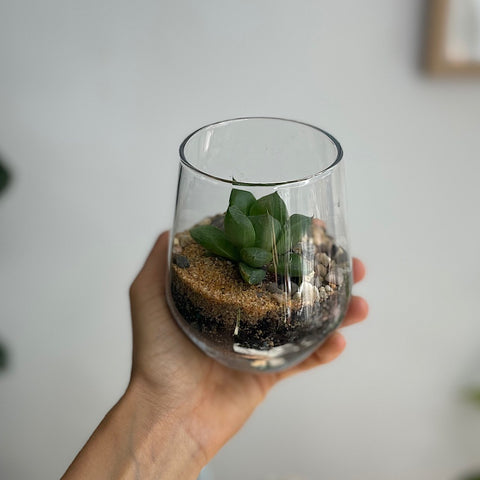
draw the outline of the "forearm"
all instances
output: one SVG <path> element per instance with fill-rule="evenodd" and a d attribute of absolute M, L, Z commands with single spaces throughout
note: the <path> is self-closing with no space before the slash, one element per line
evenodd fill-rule
<path fill-rule="evenodd" d="M 203 465 L 204 457 L 200 448 L 187 432 L 184 419 L 178 417 L 175 412 L 161 411 L 149 404 L 135 387 L 129 387 L 126 393 L 105 417 L 62 478 L 62 480 L 91 479 L 106 479 L 117 480 L 142 479 L 183 480 L 196 479 Z"/>

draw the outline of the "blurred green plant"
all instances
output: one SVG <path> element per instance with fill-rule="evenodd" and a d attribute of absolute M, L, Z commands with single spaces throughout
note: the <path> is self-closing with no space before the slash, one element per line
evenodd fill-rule
<path fill-rule="evenodd" d="M 10 180 L 10 175 L 7 169 L 0 162 L 0 193 L 6 188 Z"/>
<path fill-rule="evenodd" d="M 0 194 L 6 188 L 10 180 L 10 175 L 6 168 L 0 163 Z M 5 347 L 0 343 L 0 370 L 6 369 L 7 364 L 7 352 Z"/>
<path fill-rule="evenodd" d="M 462 479 L 460 480 L 480 480 L 480 473 L 474 473 L 474 474 L 462 477 Z"/>
<path fill-rule="evenodd" d="M 470 402 L 474 405 L 480 408 L 480 387 L 471 387 L 464 391 L 464 396 L 466 400 Z M 480 472 L 472 472 L 472 473 L 462 477 L 461 480 L 480 480 Z"/>
<path fill-rule="evenodd" d="M 0 370 L 2 370 L 6 369 L 8 362 L 7 351 L 4 345 L 2 344 L 0 344 Z"/>
<path fill-rule="evenodd" d="M 480 407 L 480 387 L 475 387 L 468 389 L 465 394 L 466 398 L 471 402 L 477 406 Z"/>
<path fill-rule="evenodd" d="M 294 246 L 308 233 L 312 223 L 312 217 L 296 214 L 289 216 L 286 205 L 277 192 L 262 197 L 258 199 L 250 192 L 237 189 L 232 189 L 229 200 L 229 205 L 225 215 L 223 230 L 213 225 L 200 225 L 189 230 L 192 238 L 210 252 L 216 255 L 232 261 L 238 264 L 240 274 L 245 282 L 251 285 L 259 284 L 263 281 L 268 271 L 277 274 L 287 273 L 292 276 L 299 277 L 304 274 L 304 263 L 301 255 L 292 251 Z"/>

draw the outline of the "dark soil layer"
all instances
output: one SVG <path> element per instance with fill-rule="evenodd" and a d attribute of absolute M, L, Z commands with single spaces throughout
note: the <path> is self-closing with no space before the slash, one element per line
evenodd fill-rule
<path fill-rule="evenodd" d="M 313 337 L 317 341 L 321 340 L 337 327 L 340 320 L 340 313 L 345 311 L 345 305 L 340 305 L 342 299 L 346 304 L 347 298 L 343 291 L 344 287 L 319 305 L 298 310 L 291 310 L 291 316 L 285 321 L 282 311 L 268 313 L 255 323 L 239 318 L 238 324 L 234 325 L 225 322 L 222 318 L 207 316 L 183 294 L 178 282 L 173 281 L 172 286 L 172 297 L 179 312 L 187 323 L 197 331 L 202 341 L 231 349 L 234 342 L 245 348 L 264 350 L 290 343 L 300 343 L 308 337 Z"/>

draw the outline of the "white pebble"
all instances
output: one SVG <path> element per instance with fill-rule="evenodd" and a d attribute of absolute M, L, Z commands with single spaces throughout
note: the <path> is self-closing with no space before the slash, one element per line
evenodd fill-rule
<path fill-rule="evenodd" d="M 317 269 L 318 273 L 321 277 L 325 277 L 325 276 L 327 273 L 327 268 L 323 265 L 320 263 L 318 264 L 317 265 Z"/>
<path fill-rule="evenodd" d="M 325 300 L 327 297 L 328 296 L 325 288 L 322 285 L 319 290 L 319 294 L 320 300 Z"/>
<path fill-rule="evenodd" d="M 342 285 L 343 281 L 343 271 L 340 271 L 340 269 L 336 270 L 338 271 L 332 271 L 327 275 L 326 279 L 329 283 L 338 285 Z"/>
<path fill-rule="evenodd" d="M 312 305 L 319 300 L 320 296 L 318 289 L 310 283 L 304 281 L 300 286 L 299 290 L 303 303 L 308 305 Z"/>

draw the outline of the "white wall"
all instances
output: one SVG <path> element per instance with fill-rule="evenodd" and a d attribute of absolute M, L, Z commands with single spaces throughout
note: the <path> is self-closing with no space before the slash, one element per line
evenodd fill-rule
<path fill-rule="evenodd" d="M 347 329 L 347 350 L 336 363 L 279 385 L 244 428 L 218 455 L 211 465 L 218 479 L 265 479 L 270 474 L 295 474 L 307 479 L 453 479 L 480 463 L 480 413 L 464 403 L 459 392 L 480 371 L 480 326 L 477 309 L 480 286 L 479 222 L 480 80 L 432 80 L 418 70 L 424 2 L 416 0 L 315 1 L 311 0 L 204 1 L 102 0 L 1 0 L 0 5 L 0 152 L 16 177 L 9 192 L 0 199 L 0 336 L 11 348 L 11 369 L 0 377 L 0 479 L 9 480 L 58 478 L 99 420 L 125 388 L 129 371 L 130 339 L 127 289 L 157 234 L 170 225 L 176 184 L 178 143 L 193 129 L 211 121 L 246 115 L 287 116 L 320 125 L 340 138 L 346 153 L 353 253 L 365 258 L 370 276 L 356 291 L 368 297 L 372 309 L 368 323 Z"/>

